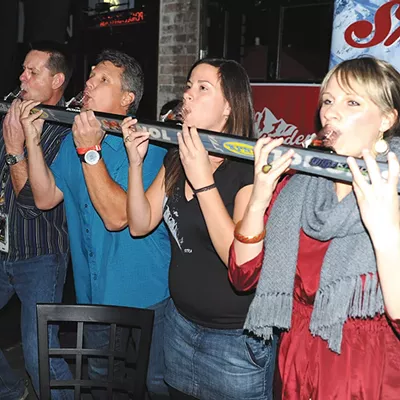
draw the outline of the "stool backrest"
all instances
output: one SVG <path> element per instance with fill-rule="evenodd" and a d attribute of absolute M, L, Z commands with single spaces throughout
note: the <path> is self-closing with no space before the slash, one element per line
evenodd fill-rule
<path fill-rule="evenodd" d="M 147 370 L 153 326 L 154 310 L 115 306 L 89 305 L 37 304 L 39 363 L 40 387 L 40 400 L 51 400 L 50 389 L 56 389 L 69 388 L 74 389 L 74 400 L 80 399 L 82 388 L 107 388 L 107 398 L 112 399 L 112 393 L 116 390 L 128 392 L 136 400 L 145 399 Z M 113 381 L 113 365 L 115 359 L 126 360 L 126 352 L 119 352 L 115 350 L 115 339 L 117 326 L 136 328 L 141 331 L 136 364 L 134 380 Z M 77 324 L 77 335 L 76 348 L 49 348 L 48 335 L 48 323 L 60 323 L 62 322 L 73 322 Z M 110 325 L 110 348 L 103 350 L 86 348 L 83 344 L 84 323 L 98 323 Z M 70 381 L 50 380 L 49 357 L 75 356 L 76 367 L 75 372 L 75 379 Z M 108 376 L 107 381 L 99 381 L 82 378 L 82 361 L 84 356 L 108 357 Z"/>

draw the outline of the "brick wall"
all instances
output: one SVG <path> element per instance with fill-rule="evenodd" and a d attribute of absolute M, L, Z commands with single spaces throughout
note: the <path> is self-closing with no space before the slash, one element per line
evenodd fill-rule
<path fill-rule="evenodd" d="M 186 76 L 192 64 L 198 59 L 199 51 L 199 36 L 200 6 L 201 0 L 160 0 L 160 27 L 159 50 L 159 62 L 158 85 L 157 108 L 158 113 L 162 106 L 168 101 L 181 96 L 186 82 Z"/>

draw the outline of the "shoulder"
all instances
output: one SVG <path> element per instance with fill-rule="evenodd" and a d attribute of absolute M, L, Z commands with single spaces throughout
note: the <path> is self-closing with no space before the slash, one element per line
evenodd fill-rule
<path fill-rule="evenodd" d="M 160 147 L 159 146 L 150 144 L 148 150 L 146 157 L 144 161 L 144 166 L 148 168 L 152 166 L 152 165 L 156 165 L 158 170 L 162 164 L 164 159 L 167 152 L 164 148 Z"/>
<path fill-rule="evenodd" d="M 148 150 L 148 152 L 147 156 L 154 157 L 158 157 L 163 159 L 167 153 L 167 150 L 164 148 L 163 147 L 151 144 L 150 144 Z"/>
<path fill-rule="evenodd" d="M 43 131 L 49 132 L 51 134 L 56 134 L 64 137 L 71 133 L 72 133 L 71 126 L 63 125 L 52 123 L 46 121 L 44 125 Z"/>
<path fill-rule="evenodd" d="M 68 162 L 70 161 L 71 153 L 75 153 L 75 147 L 72 135 L 72 131 L 70 129 L 66 131 L 65 130 L 63 135 L 55 135 L 51 137 L 48 137 L 46 141 L 42 145 L 44 153 L 51 150 L 49 149 L 54 146 L 59 146 L 59 150 L 56 159 L 60 160 L 65 160 Z"/>
<path fill-rule="evenodd" d="M 68 126 L 45 123 L 41 139 L 42 147 L 47 147 L 53 145 L 58 145 L 68 137 L 72 142 L 72 132 L 70 127 Z"/>
<path fill-rule="evenodd" d="M 61 139 L 61 148 L 64 148 L 69 150 L 72 149 L 75 153 L 75 146 L 71 129 L 67 129 L 69 130 L 62 130 L 58 132 L 59 134 L 59 139 Z"/>

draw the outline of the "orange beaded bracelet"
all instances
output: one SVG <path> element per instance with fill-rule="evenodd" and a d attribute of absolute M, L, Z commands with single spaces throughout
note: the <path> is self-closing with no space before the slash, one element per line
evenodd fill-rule
<path fill-rule="evenodd" d="M 249 244 L 257 243 L 264 239 L 265 235 L 266 235 L 266 231 L 265 226 L 263 230 L 260 234 L 253 236 L 245 236 L 239 233 L 238 230 L 240 229 L 241 223 L 243 221 L 239 221 L 236 225 L 235 227 L 234 234 L 234 238 L 240 242 L 242 243 Z"/>

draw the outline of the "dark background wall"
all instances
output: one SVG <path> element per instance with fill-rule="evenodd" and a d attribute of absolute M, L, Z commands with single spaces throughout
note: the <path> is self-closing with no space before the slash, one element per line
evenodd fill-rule
<path fill-rule="evenodd" d="M 136 0 L 135 5 L 135 10 L 143 11 L 145 16 L 143 23 L 99 27 L 99 21 L 103 18 L 109 18 L 124 19 L 126 15 L 117 12 L 105 13 L 89 11 L 87 0 L 25 0 L 21 3 L 15 0 L 2 2 L 0 13 L 0 47 L 2 54 L 0 66 L 0 93 L 2 97 L 17 87 L 19 83 L 18 78 L 21 72 L 21 65 L 26 54 L 29 50 L 29 43 L 44 40 L 50 40 L 66 44 L 73 58 L 74 70 L 73 76 L 64 96 L 67 100 L 83 89 L 90 67 L 95 63 L 97 54 L 105 48 L 118 49 L 136 58 L 141 65 L 145 73 L 145 93 L 138 113 L 139 117 L 156 118 L 157 114 L 158 54 L 160 0 Z M 17 43 L 18 33 L 18 24 L 24 21 L 23 28 L 24 34 L 22 43 Z M 22 4 L 24 18 L 18 15 Z M 72 15 L 72 26 L 68 26 Z M 67 26 L 72 29 L 67 33 Z"/>
<path fill-rule="evenodd" d="M 0 74 L 0 97 L 12 90 L 14 71 L 17 65 L 17 45 L 18 23 L 18 8 L 19 6 L 18 1 L 3 1 L 1 6 L 0 19 L 0 47 L 1 51 Z"/>
<path fill-rule="evenodd" d="M 0 66 L 0 95 L 2 96 L 15 88 L 18 82 L 17 78 L 21 70 L 20 66 L 24 56 L 29 47 L 29 42 L 44 40 L 52 40 L 62 43 L 66 43 L 66 30 L 70 11 L 73 4 L 85 3 L 79 0 L 25 0 L 21 3 L 16 0 L 4 1 L 1 3 L 0 20 L 0 47 L 2 56 Z M 19 14 L 21 4 L 23 8 L 24 20 L 23 33 L 24 31 L 23 43 L 17 43 L 18 35 L 18 22 L 23 20 Z"/>

